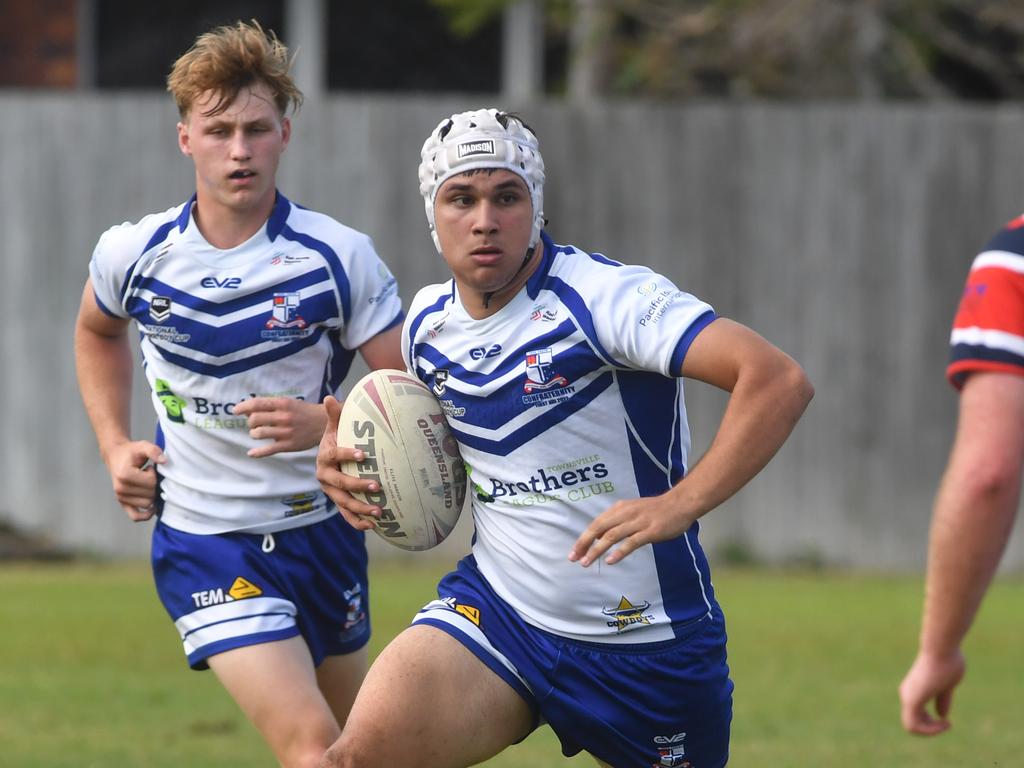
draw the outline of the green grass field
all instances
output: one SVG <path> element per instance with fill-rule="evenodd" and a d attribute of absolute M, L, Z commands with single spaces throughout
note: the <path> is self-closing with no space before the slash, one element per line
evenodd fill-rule
<path fill-rule="evenodd" d="M 1024 580 L 1003 578 L 993 587 L 967 645 L 969 674 L 954 703 L 954 731 L 927 741 L 903 734 L 898 725 L 895 688 L 914 651 L 921 593 L 920 578 L 718 569 L 715 586 L 726 610 L 730 639 L 730 662 L 736 684 L 731 766 L 813 767 L 1023 766 L 1024 757 Z M 176 634 L 158 602 L 145 564 L 83 564 L 67 566 L 2 565 L 0 572 L 0 764 L 6 768 L 269 767 L 276 765 L 261 741 L 211 675 L 187 670 Z M 427 559 L 377 564 L 371 575 L 375 651 L 406 624 L 413 612 L 433 594 L 433 584 L 445 565 Z M 542 768 L 565 765 L 594 766 L 589 757 L 562 758 L 552 732 L 545 728 L 486 764 L 492 768 Z"/>

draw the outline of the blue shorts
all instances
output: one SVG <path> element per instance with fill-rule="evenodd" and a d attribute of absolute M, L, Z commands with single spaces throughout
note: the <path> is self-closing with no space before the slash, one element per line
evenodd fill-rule
<path fill-rule="evenodd" d="M 588 643 L 559 637 L 527 624 L 490 588 L 470 555 L 459 563 L 457 570 L 445 576 L 438 585 L 439 599 L 425 606 L 412 622 L 441 629 L 462 643 L 524 698 L 539 721 L 547 721 L 559 739 L 566 757 L 584 750 L 616 768 L 691 768 L 717 768 L 727 764 L 733 687 L 726 661 L 725 619 L 716 603 L 710 614 L 693 622 L 678 638 L 661 642 L 631 645 Z"/>
<path fill-rule="evenodd" d="M 200 535 L 183 532 L 158 521 L 152 535 L 152 563 L 158 595 L 179 630 L 189 664 L 195 669 L 206 669 L 208 657 L 231 649 L 302 635 L 317 666 L 327 656 L 353 652 L 367 643 L 370 633 L 367 557 L 363 533 L 350 527 L 339 514 L 320 522 L 271 534 L 232 533 Z"/>

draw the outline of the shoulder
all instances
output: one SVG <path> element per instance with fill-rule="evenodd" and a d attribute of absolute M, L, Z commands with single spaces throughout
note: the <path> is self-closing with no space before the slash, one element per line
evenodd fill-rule
<path fill-rule="evenodd" d="M 292 203 L 286 222 L 290 239 L 307 238 L 326 245 L 339 254 L 366 252 L 375 252 L 372 240 L 369 235 L 346 225 L 328 215 Z"/>
<path fill-rule="evenodd" d="M 599 301 L 606 298 L 618 302 L 628 301 L 631 297 L 638 301 L 645 301 L 653 294 L 663 290 L 676 290 L 671 280 L 646 266 L 621 262 L 598 252 L 588 252 L 576 246 L 550 243 L 550 263 L 547 268 L 545 286 L 558 292 L 572 292 L 587 301 Z"/>
<path fill-rule="evenodd" d="M 982 250 L 981 254 L 992 252 L 1005 252 L 1024 256 L 1024 213 L 1009 222 L 998 232 L 992 237 Z"/>
<path fill-rule="evenodd" d="M 409 315 L 413 316 L 423 313 L 429 313 L 443 310 L 453 299 L 454 281 L 450 279 L 442 283 L 429 284 L 417 290 L 409 306 Z"/>
<path fill-rule="evenodd" d="M 185 209 L 186 203 L 168 209 L 162 212 L 148 214 L 136 222 L 125 222 L 111 227 L 101 234 L 95 248 L 95 258 L 129 262 L 141 256 L 144 252 L 166 240 L 174 230 L 179 228 L 180 220 Z"/>

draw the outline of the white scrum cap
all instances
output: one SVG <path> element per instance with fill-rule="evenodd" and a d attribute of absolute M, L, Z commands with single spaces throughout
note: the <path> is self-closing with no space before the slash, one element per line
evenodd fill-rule
<path fill-rule="evenodd" d="M 438 190 L 446 180 L 455 175 L 469 170 L 494 168 L 507 170 L 523 177 L 531 196 L 534 216 L 530 242 L 531 249 L 538 242 L 544 223 L 543 204 L 544 164 L 535 133 L 516 116 L 491 108 L 458 113 L 441 121 L 422 146 L 419 170 L 420 192 L 424 199 L 426 215 L 435 246 L 441 250 L 435 227 L 434 204 Z"/>

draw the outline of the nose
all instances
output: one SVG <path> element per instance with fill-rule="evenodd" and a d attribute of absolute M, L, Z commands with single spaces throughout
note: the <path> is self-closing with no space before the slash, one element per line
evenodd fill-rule
<path fill-rule="evenodd" d="M 234 160 L 248 160 L 251 156 L 251 151 L 248 140 L 244 131 L 240 131 L 233 132 L 230 148 L 231 158 Z"/>
<path fill-rule="evenodd" d="M 497 208 L 491 201 L 484 199 L 475 206 L 473 222 L 473 233 L 478 234 L 491 233 L 498 230 Z"/>

